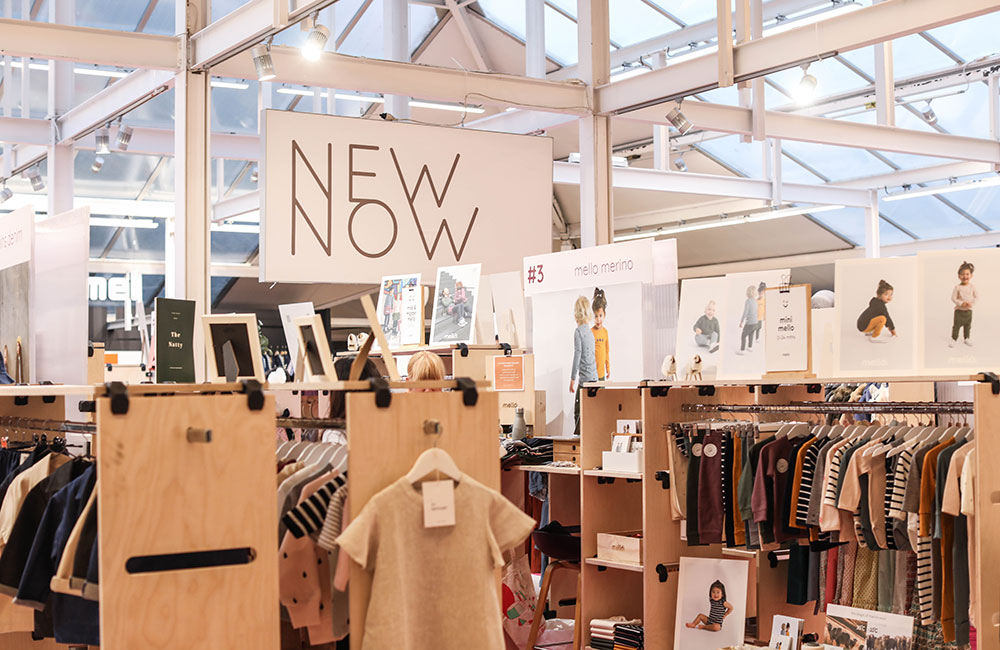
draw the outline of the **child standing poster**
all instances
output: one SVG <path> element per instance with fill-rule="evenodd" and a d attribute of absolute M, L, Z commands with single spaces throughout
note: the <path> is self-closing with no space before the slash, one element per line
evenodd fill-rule
<path fill-rule="evenodd" d="M 766 317 L 764 306 L 764 292 L 769 288 L 773 288 L 788 282 L 790 275 L 789 268 L 769 271 L 727 274 L 725 280 L 724 306 L 721 312 L 723 319 L 723 333 L 721 339 L 719 377 L 738 379 L 759 379 L 766 371 L 764 324 Z"/>
<path fill-rule="evenodd" d="M 849 376 L 872 374 L 908 374 L 916 371 L 917 345 L 921 330 L 918 314 L 917 258 L 886 258 L 877 259 L 837 260 L 835 270 L 836 308 L 836 348 L 834 356 L 837 374 Z"/>
<path fill-rule="evenodd" d="M 680 557 L 680 566 L 674 642 L 674 650 L 716 650 L 723 647 L 740 646 L 744 643 L 749 562 L 741 560 L 727 560 L 704 558 Z"/>
<path fill-rule="evenodd" d="M 918 255 L 923 333 L 921 349 L 924 369 L 936 371 L 978 370 L 1000 366 L 1000 339 L 992 335 L 992 326 L 1000 320 L 1000 296 L 990 290 L 984 279 L 997 277 L 1000 272 L 1000 249 L 971 249 L 964 250 L 922 253 Z"/>

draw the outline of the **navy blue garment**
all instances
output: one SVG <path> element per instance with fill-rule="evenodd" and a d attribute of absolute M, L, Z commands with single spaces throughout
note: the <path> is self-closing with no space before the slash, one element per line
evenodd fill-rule
<path fill-rule="evenodd" d="M 96 482 L 96 469 L 91 465 L 82 474 L 53 496 L 45 510 L 31 549 L 17 593 L 17 602 L 37 608 L 35 637 L 54 636 L 59 643 L 99 645 L 99 622 L 97 605 L 78 597 L 52 593 L 49 584 L 55 573 L 71 532 L 88 500 Z"/>
<path fill-rule="evenodd" d="M 5 362 L 4 358 L 2 354 L 0 354 L 0 384 L 13 384 L 14 382 L 10 376 L 7 371 Z"/>
<path fill-rule="evenodd" d="M 27 458 L 13 469 L 0 484 L 0 503 L 2 503 L 7 491 L 14 480 L 18 475 L 31 467 L 40 460 L 48 455 L 50 449 L 45 445 L 36 445 L 28 454 Z"/>
<path fill-rule="evenodd" d="M 64 464 L 32 488 L 26 496 L 13 526 L 7 543 L 0 554 L 0 592 L 12 596 L 16 595 L 33 542 L 35 535 L 48 504 L 56 493 L 84 472 L 90 464 L 85 461 L 77 459 Z"/>

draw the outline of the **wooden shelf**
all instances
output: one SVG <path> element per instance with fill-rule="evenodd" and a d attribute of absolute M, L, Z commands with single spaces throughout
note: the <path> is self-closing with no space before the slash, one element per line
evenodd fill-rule
<path fill-rule="evenodd" d="M 644 568 L 642 564 L 614 561 L 595 558 L 589 558 L 585 559 L 585 564 L 596 566 L 627 571 L 637 572 L 642 573 Z"/>
<path fill-rule="evenodd" d="M 578 467 L 556 467 L 545 465 L 518 465 L 515 469 L 526 472 L 538 472 L 551 474 L 574 475 L 579 475 L 582 470 Z"/>
<path fill-rule="evenodd" d="M 701 386 L 712 386 L 717 387 L 732 386 L 741 387 L 761 385 L 793 385 L 858 383 L 870 381 L 870 375 L 865 375 L 836 377 L 814 378 L 762 378 L 742 381 L 726 379 L 673 381 L 650 381 L 644 382 L 639 386 L 682 388 L 695 388 Z M 879 376 L 877 381 L 890 383 L 899 382 L 963 382 L 967 381 L 978 382 L 982 380 L 982 374 L 969 374 L 917 375 L 906 375 L 885 377 Z M 604 382 L 598 382 L 593 384 L 585 384 L 585 386 L 606 387 Z"/>
<path fill-rule="evenodd" d="M 622 478 L 622 479 L 641 480 L 643 479 L 643 474 L 639 473 L 618 471 L 598 470 L 594 469 L 595 470 L 584 470 L 582 475 L 589 477 Z"/>

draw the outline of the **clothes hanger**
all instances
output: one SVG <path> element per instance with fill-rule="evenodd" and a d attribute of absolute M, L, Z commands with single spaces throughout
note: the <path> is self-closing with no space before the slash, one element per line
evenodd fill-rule
<path fill-rule="evenodd" d="M 436 446 L 425 451 L 419 456 L 411 469 L 406 476 L 408 482 L 415 485 L 432 473 L 443 474 L 456 482 L 461 481 L 462 473 L 448 453 Z"/>
<path fill-rule="evenodd" d="M 806 423 L 798 423 L 790 425 L 787 435 L 790 438 L 800 438 L 809 435 L 810 431 L 810 426 Z"/>

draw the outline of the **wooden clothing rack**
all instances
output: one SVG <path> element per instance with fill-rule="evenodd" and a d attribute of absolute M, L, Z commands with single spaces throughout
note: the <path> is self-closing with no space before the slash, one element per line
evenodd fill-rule
<path fill-rule="evenodd" d="M 1000 533 L 1000 473 L 991 470 L 1000 449 L 1000 379 L 993 373 L 942 377 L 871 377 L 869 382 L 888 382 L 892 403 L 816 403 L 822 396 L 822 384 L 844 381 L 808 379 L 739 383 L 730 381 L 682 382 L 645 382 L 630 385 L 599 383 L 587 384 L 582 403 L 581 448 L 581 497 L 584 645 L 589 645 L 589 620 L 619 614 L 644 620 L 645 645 L 652 650 L 671 650 L 674 646 L 674 621 L 678 595 L 677 580 L 669 575 L 681 556 L 749 559 L 751 575 L 747 617 L 756 616 L 760 640 L 767 641 L 773 617 L 779 614 L 805 619 L 805 632 L 822 633 L 825 615 L 813 616 L 813 604 L 794 606 L 783 603 L 788 574 L 788 562 L 771 561 L 766 552 L 723 548 L 719 545 L 690 547 L 681 539 L 680 522 L 670 518 L 672 478 L 669 472 L 669 425 L 702 419 L 705 412 L 729 412 L 735 417 L 767 422 L 788 413 L 837 413 L 974 414 L 977 450 L 977 477 L 975 534 L 979 575 L 971 586 L 977 596 L 978 643 L 981 650 L 1000 650 L 1000 564 L 995 561 Z M 617 419 L 641 419 L 644 433 L 643 471 L 636 474 L 592 469 L 602 464 L 601 452 L 610 450 Z M 642 563 L 631 565 L 596 560 L 597 533 L 639 530 L 643 531 Z M 935 403 L 935 382 L 976 382 L 972 403 Z"/>
<path fill-rule="evenodd" d="M 80 395 L 93 402 L 97 472 L 101 647 L 109 650 L 246 648 L 252 650 L 274 650 L 279 647 L 277 537 L 274 485 L 260 479 L 274 474 L 275 404 L 256 381 L 237 384 L 189 385 L 12 386 L 0 388 L 0 417 L 12 417 L 42 425 L 64 421 L 66 397 Z M 0 647 L 27 648 L 33 623 L 32 611 L 0 596 L 0 634 Z M 205 552 L 226 550 L 224 565 L 205 563 Z M 31 649 L 65 647 L 46 642 L 30 645 Z"/>

